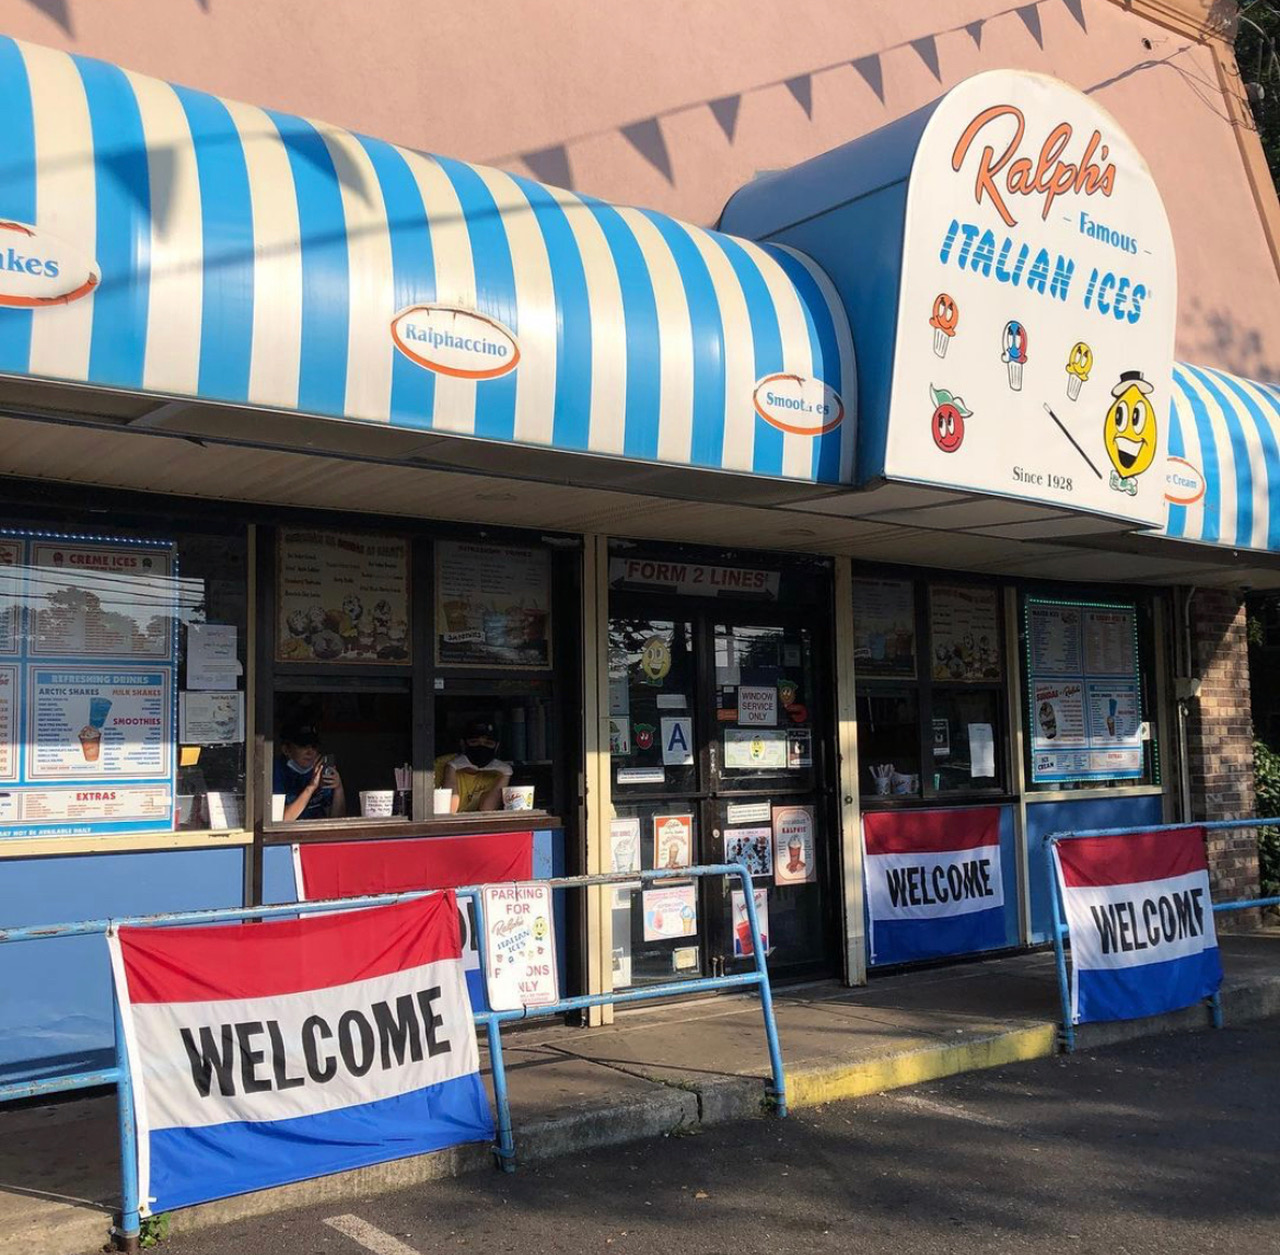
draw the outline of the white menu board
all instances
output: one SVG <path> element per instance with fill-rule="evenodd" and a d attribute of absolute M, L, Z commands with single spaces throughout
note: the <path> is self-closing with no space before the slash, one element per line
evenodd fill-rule
<path fill-rule="evenodd" d="M 1025 611 L 1028 646 L 1032 779 L 1038 783 L 1140 779 L 1145 770 L 1141 731 L 1141 698 L 1136 645 L 1136 609 L 1132 607 L 1028 600 Z"/>
<path fill-rule="evenodd" d="M 853 581 L 854 656 L 857 669 L 862 675 L 885 676 L 914 676 L 916 672 L 914 584 L 909 580 L 857 579 Z"/>
<path fill-rule="evenodd" d="M 31 533 L 5 538 L 0 544 L 0 654 L 10 657 L 0 668 L 0 839 L 120 834 L 173 827 L 176 761 L 175 672 L 178 591 L 174 547 L 158 542 Z"/>
<path fill-rule="evenodd" d="M 411 661 L 409 543 L 405 537 L 281 528 L 277 540 L 277 661 L 294 662 L 407 664 Z"/>

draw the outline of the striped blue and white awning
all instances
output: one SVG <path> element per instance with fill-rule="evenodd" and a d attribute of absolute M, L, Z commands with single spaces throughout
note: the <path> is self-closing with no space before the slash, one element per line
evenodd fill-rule
<path fill-rule="evenodd" d="M 171 85 L 94 60 L 0 38 L 0 110 L 6 121 L 0 204 L 0 373 L 358 420 L 641 460 L 830 483 L 851 483 L 855 432 L 856 369 L 848 322 L 833 285 L 814 263 L 793 250 L 750 243 L 643 210 L 618 208 L 503 172 L 408 151 L 340 129 Z"/>
<path fill-rule="evenodd" d="M 1169 502 L 1165 536 L 1244 550 L 1280 552 L 1280 386 L 1252 381 L 1216 369 L 1179 363 L 1174 368 L 1174 393 L 1167 446 L 1168 462 L 1166 495 Z"/>

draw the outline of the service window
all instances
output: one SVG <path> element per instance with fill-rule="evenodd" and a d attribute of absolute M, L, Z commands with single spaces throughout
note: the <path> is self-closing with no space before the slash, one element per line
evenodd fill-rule
<path fill-rule="evenodd" d="M 860 577 L 853 581 L 853 608 L 862 796 L 872 805 L 899 801 L 1003 793 L 1008 786 L 1005 720 L 1004 655 L 1000 592 L 997 586 L 891 577 Z"/>

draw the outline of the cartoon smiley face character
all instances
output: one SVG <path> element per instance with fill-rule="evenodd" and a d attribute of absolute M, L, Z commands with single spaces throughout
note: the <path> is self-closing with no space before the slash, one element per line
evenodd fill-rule
<path fill-rule="evenodd" d="M 1001 359 L 1007 366 L 1009 387 L 1013 390 L 1020 391 L 1022 387 L 1023 371 L 1028 358 L 1028 334 L 1026 325 L 1014 319 L 1006 323 L 1003 334 Z"/>
<path fill-rule="evenodd" d="M 534 918 L 532 925 L 532 933 L 534 938 L 539 941 L 544 940 L 548 934 L 548 924 L 547 919 L 543 916 L 539 915 Z"/>
<path fill-rule="evenodd" d="M 1143 378 L 1141 371 L 1125 371 L 1110 392 L 1114 399 L 1104 418 L 1103 440 L 1105 449 L 1114 469 L 1110 482 L 1113 489 L 1136 495 L 1136 478 L 1150 467 L 1155 458 L 1158 444 L 1158 423 L 1155 411 L 1149 399 L 1154 387 Z"/>
<path fill-rule="evenodd" d="M 957 305 L 953 297 L 944 292 L 938 294 L 933 304 L 929 325 L 934 328 L 934 353 L 941 358 L 945 358 L 949 341 L 956 333 L 959 313 Z"/>
<path fill-rule="evenodd" d="M 935 407 L 931 422 L 932 436 L 937 447 L 945 453 L 954 453 L 960 448 L 965 436 L 965 420 L 973 414 L 965 405 L 964 400 L 945 389 L 937 389 L 930 385 L 930 396 Z"/>
<path fill-rule="evenodd" d="M 644 641 L 640 655 L 640 667 L 647 682 L 660 686 L 670 670 L 672 659 L 669 645 L 663 637 L 654 635 Z"/>

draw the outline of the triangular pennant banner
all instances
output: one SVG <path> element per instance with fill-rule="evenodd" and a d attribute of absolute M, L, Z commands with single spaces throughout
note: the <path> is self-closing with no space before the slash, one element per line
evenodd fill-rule
<path fill-rule="evenodd" d="M 1042 50 L 1044 47 L 1042 25 L 1038 5 L 1033 3 L 1017 8 L 1015 12 Z"/>
<path fill-rule="evenodd" d="M 930 35 L 911 41 L 911 46 L 938 82 L 942 81 L 937 43 L 934 36 Z"/>
<path fill-rule="evenodd" d="M 785 86 L 804 110 L 808 117 L 812 119 L 812 76 L 808 73 L 786 80 Z"/>
<path fill-rule="evenodd" d="M 558 187 L 572 190 L 573 186 L 571 171 L 566 146 L 556 145 L 545 149 L 522 154 L 523 161 L 539 181 Z"/>
<path fill-rule="evenodd" d="M 621 133 L 638 152 L 666 178 L 668 182 L 674 184 L 673 171 L 669 151 L 657 117 L 652 117 L 620 128 Z"/>
<path fill-rule="evenodd" d="M 736 94 L 710 101 L 709 106 L 716 120 L 729 142 L 733 143 L 741 100 L 741 94 Z"/>
<path fill-rule="evenodd" d="M 881 60 L 877 53 L 870 56 L 853 60 L 851 65 L 871 88 L 882 104 L 886 101 Z"/>
<path fill-rule="evenodd" d="M 970 23 L 965 26 L 965 31 L 971 38 L 977 48 L 981 49 L 984 21 L 981 19 Z"/>
<path fill-rule="evenodd" d="M 1088 29 L 1083 9 L 1083 0 L 1063 0 L 1063 3 L 1079 26 L 1087 33 Z"/>

